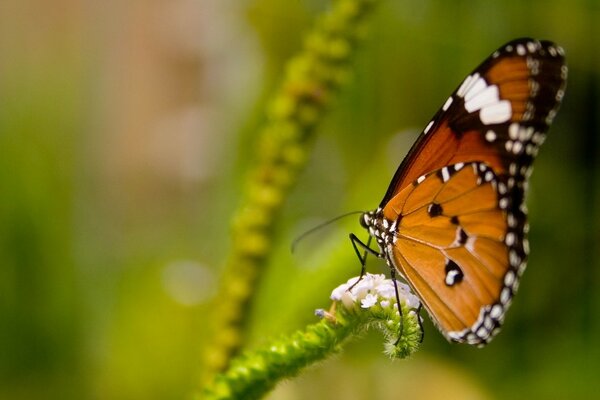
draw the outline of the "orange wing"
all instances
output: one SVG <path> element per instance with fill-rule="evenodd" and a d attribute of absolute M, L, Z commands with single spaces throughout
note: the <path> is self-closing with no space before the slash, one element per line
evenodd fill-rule
<path fill-rule="evenodd" d="M 422 300 L 431 317 L 447 338 L 454 341 L 478 344 L 488 342 L 499 327 L 524 267 L 524 255 L 519 243 L 523 240 L 523 232 L 510 228 L 508 220 L 514 216 L 507 209 L 501 207 L 503 197 L 497 193 L 498 179 L 491 167 L 483 163 L 458 163 L 426 175 L 404 189 L 387 203 L 399 215 L 394 239 L 389 245 L 388 254 L 393 265 L 403 276 Z"/>
<path fill-rule="evenodd" d="M 447 100 L 422 133 L 396 172 L 388 190 L 380 205 L 381 208 L 397 193 L 420 176 L 453 163 L 479 161 L 486 162 L 498 174 L 508 174 L 511 167 L 520 175 L 521 167 L 531 164 L 564 95 L 567 70 L 562 49 L 551 42 L 525 38 L 510 42 L 495 52 L 469 75 Z"/>

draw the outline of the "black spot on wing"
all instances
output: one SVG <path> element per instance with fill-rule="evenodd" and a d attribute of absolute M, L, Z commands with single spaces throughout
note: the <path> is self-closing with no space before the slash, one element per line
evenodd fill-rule
<path fill-rule="evenodd" d="M 431 218 L 436 217 L 442 215 L 443 211 L 443 209 L 441 205 L 437 203 L 433 203 L 429 205 L 428 209 L 428 213 Z"/>

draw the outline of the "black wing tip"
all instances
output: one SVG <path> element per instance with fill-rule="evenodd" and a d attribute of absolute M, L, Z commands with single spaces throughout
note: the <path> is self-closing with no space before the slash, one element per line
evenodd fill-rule
<path fill-rule="evenodd" d="M 525 37 L 521 37 L 513 39 L 509 41 L 503 46 L 502 47 L 509 45 L 527 44 L 528 42 L 539 43 L 544 47 L 551 46 L 557 46 L 559 45 L 555 42 L 551 40 L 545 39 L 540 39 L 532 37 L 524 36 Z"/>
<path fill-rule="evenodd" d="M 552 58 L 563 59 L 565 58 L 565 52 L 563 48 L 554 41 L 545 39 L 538 39 L 530 37 L 521 37 L 511 40 L 500 47 L 499 47 L 497 51 L 492 54 L 498 54 L 515 53 L 522 56 L 532 54 L 537 54 L 543 56 L 547 56 Z"/>

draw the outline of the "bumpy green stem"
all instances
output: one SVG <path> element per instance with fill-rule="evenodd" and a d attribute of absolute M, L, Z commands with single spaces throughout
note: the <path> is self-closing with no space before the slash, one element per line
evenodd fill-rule
<path fill-rule="evenodd" d="M 246 352 L 232 362 L 230 367 L 226 372 L 219 374 L 211 384 L 205 388 L 201 395 L 204 400 L 242 399 L 246 400 L 260 398 L 273 388 L 279 381 L 296 375 L 308 366 L 322 360 L 339 351 L 346 340 L 358 334 L 370 326 L 374 326 L 382 331 L 387 340 L 385 347 L 388 355 L 393 358 L 404 358 L 416 351 L 422 337 L 418 316 L 415 310 L 419 301 L 411 294 L 401 292 L 402 314 L 398 312 L 393 285 L 381 275 L 369 275 L 352 291 L 348 290 L 351 284 L 344 284 L 334 291 L 332 298 L 337 299 L 329 313 L 319 309 L 318 314 L 324 317 L 319 323 L 310 326 L 287 337 L 282 338 L 252 352 Z"/>
<path fill-rule="evenodd" d="M 244 316 L 263 266 L 272 246 L 274 222 L 289 192 L 306 160 L 315 126 L 322 120 L 322 116 L 338 90 L 347 81 L 350 60 L 363 30 L 363 24 L 376 0 L 337 0 L 330 11 L 318 18 L 315 26 L 306 37 L 302 51 L 289 62 L 282 85 L 274 96 L 267 113 L 267 120 L 258 137 L 258 148 L 256 165 L 248 176 L 241 206 L 235 214 L 232 235 L 233 241 L 231 253 L 225 265 L 212 324 L 213 339 L 206 349 L 204 382 L 214 374 L 226 368 L 231 357 L 236 354 L 243 343 Z"/>

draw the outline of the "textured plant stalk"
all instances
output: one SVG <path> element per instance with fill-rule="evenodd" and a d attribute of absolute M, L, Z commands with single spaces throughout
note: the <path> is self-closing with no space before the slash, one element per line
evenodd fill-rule
<path fill-rule="evenodd" d="M 336 288 L 332 293 L 333 305 L 329 312 L 318 310 L 318 315 L 323 317 L 321 321 L 293 334 L 274 341 L 252 352 L 246 352 L 232 362 L 228 370 L 218 375 L 200 394 L 202 399 L 207 400 L 242 399 L 247 400 L 261 398 L 283 379 L 292 377 L 300 373 L 304 368 L 323 360 L 340 351 L 344 342 L 356 336 L 371 326 L 381 330 L 386 339 L 385 352 L 391 358 L 406 358 L 418 349 L 422 336 L 418 315 L 416 311 L 419 307 L 419 300 L 407 290 L 401 290 L 400 295 L 403 313 L 398 312 L 394 287 L 391 280 L 386 279 L 383 275 L 368 275 L 357 285 L 353 285 L 358 277 Z"/>
<path fill-rule="evenodd" d="M 337 0 L 328 12 L 318 18 L 313 29 L 307 34 L 302 51 L 288 63 L 283 82 L 270 103 L 265 124 L 259 133 L 255 166 L 247 176 L 242 203 L 233 218 L 232 237 L 232 248 L 224 268 L 211 322 L 212 341 L 206 346 L 202 383 L 208 381 L 214 374 L 226 369 L 232 356 L 236 354 L 244 343 L 244 318 L 257 281 L 272 247 L 274 224 L 284 202 L 304 165 L 311 147 L 313 132 L 339 89 L 348 80 L 350 60 L 355 52 L 356 45 L 362 35 L 364 22 L 376 0 Z"/>

